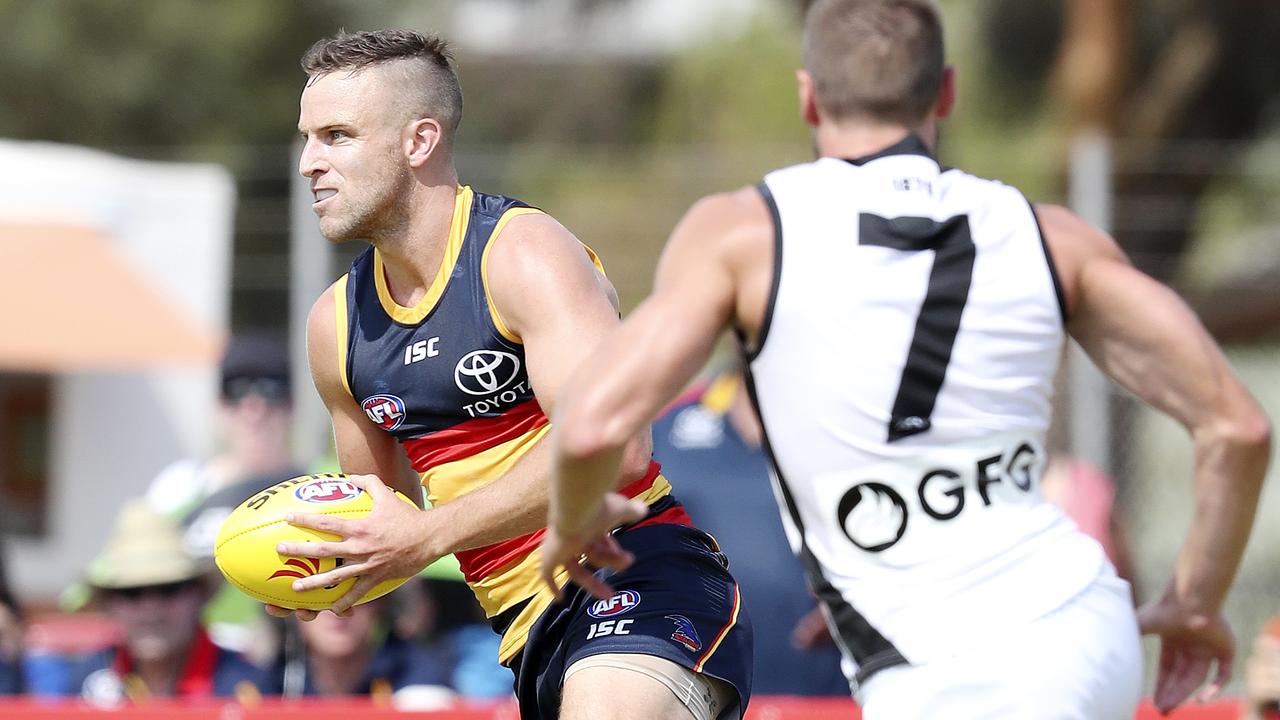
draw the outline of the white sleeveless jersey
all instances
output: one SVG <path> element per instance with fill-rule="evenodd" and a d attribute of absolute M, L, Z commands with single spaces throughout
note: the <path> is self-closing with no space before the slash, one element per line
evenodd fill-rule
<path fill-rule="evenodd" d="M 1107 567 L 1102 550 L 1041 495 L 1039 481 L 1045 463 L 1044 436 L 1049 422 L 1052 384 L 1064 340 L 1064 301 L 1031 206 L 1015 188 L 940 166 L 913 135 L 890 149 L 861 160 L 824 159 L 770 173 L 759 187 L 774 214 L 777 241 L 774 284 L 758 348 L 748 359 L 750 386 L 763 422 L 785 524 L 845 653 L 847 674 L 856 682 L 891 664 L 922 661 L 968 647 L 1062 606 Z"/>

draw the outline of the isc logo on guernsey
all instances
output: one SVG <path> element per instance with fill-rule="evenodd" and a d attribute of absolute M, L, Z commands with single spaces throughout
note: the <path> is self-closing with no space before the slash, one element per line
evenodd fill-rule
<path fill-rule="evenodd" d="M 371 421 L 388 431 L 396 430 L 405 420 L 405 404 L 403 400 L 396 396 L 388 394 L 378 394 L 365 399 L 362 403 L 362 408 Z"/>

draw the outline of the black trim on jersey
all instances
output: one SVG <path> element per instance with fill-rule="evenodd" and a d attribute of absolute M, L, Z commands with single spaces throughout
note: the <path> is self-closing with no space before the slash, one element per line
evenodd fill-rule
<path fill-rule="evenodd" d="M 769 211 L 774 229 L 774 251 L 772 281 L 765 312 L 754 349 L 747 351 L 746 334 L 740 328 L 736 329 L 748 363 L 756 359 L 764 347 L 770 329 L 780 285 L 783 259 L 782 246 L 782 226 L 780 212 L 772 193 L 765 182 L 761 181 L 755 185 Z"/>
<path fill-rule="evenodd" d="M 797 554 L 814 593 L 827 609 L 835 635 L 835 639 L 846 655 L 859 665 L 854 678 L 856 684 L 864 683 L 880 670 L 909 663 L 900 651 L 858 612 L 825 577 L 820 563 L 807 545 L 803 523 L 796 502 L 775 458 L 764 423 L 754 379 L 749 364 L 744 369 L 744 384 L 749 397 L 761 420 L 762 432 L 762 447 L 771 466 L 786 510 L 800 537 L 800 548 Z"/>
<path fill-rule="evenodd" d="M 1054 289 L 1064 329 L 1069 319 L 1064 289 L 1054 260 L 1048 246 L 1035 206 L 1024 195 L 1023 199 L 1027 204 L 1037 231 Z"/>
<path fill-rule="evenodd" d="M 855 158 L 840 158 L 844 161 L 856 166 L 861 166 L 871 161 L 886 157 L 898 155 L 917 155 L 927 157 L 936 161 L 933 154 L 929 149 L 926 143 L 916 133 L 910 133 L 906 137 L 890 146 L 872 154 Z"/>

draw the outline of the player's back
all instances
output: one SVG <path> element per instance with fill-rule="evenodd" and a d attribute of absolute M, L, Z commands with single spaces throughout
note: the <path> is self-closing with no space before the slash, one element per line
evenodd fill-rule
<path fill-rule="evenodd" d="M 825 592 L 850 655 L 861 665 L 925 658 L 956 643 L 973 642 L 1009 621 L 1043 615 L 1066 601 L 1097 575 L 1104 562 L 1096 544 L 1079 534 L 1039 493 L 1052 386 L 1065 335 L 1062 298 L 1031 207 L 1016 189 L 939 166 L 919 139 L 912 136 L 879 154 L 855 160 L 828 158 L 771 173 L 761 187 L 775 214 L 778 244 L 774 285 L 757 355 L 750 358 L 750 377 L 779 479 L 790 535 L 813 573 L 820 594 Z"/>

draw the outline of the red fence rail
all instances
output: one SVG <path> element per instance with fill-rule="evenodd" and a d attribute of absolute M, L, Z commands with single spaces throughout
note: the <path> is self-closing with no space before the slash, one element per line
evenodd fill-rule
<path fill-rule="evenodd" d="M 250 704 L 227 702 L 182 703 L 158 700 L 127 707 L 109 709 L 91 706 L 77 701 L 58 701 L 27 699 L 2 699 L 0 703 L 0 720 L 88 720 L 111 717 L 115 720 L 276 720 L 465 720 L 519 720 L 514 704 L 506 703 L 484 706 L 470 706 L 431 711 L 402 711 L 363 700 L 334 699 L 264 700 Z M 843 698 L 819 699 L 778 696 L 768 696 L 753 699 L 746 720 L 860 720 L 860 714 L 852 701 Z M 1233 699 L 1205 705 L 1189 705 L 1167 716 L 1168 720 L 1238 720 L 1238 703 Z M 1157 720 L 1162 717 L 1150 704 L 1143 704 L 1134 720 Z"/>

